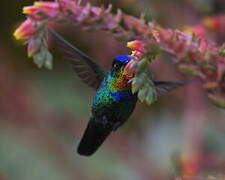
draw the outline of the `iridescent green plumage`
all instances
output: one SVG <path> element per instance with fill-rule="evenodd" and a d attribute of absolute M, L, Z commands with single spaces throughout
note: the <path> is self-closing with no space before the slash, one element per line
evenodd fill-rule
<path fill-rule="evenodd" d="M 114 128 L 115 130 L 120 125 L 127 119 L 133 111 L 137 100 L 137 95 L 132 93 L 130 88 L 121 90 L 122 89 L 116 89 L 110 88 L 112 85 L 113 81 L 114 81 L 119 77 L 113 77 L 110 72 L 106 75 L 106 76 L 101 85 L 99 89 L 97 90 L 96 95 L 93 102 L 92 108 L 92 112 L 95 117 L 99 117 L 98 119 L 103 116 L 106 116 L 109 122 L 117 124 Z"/>
<path fill-rule="evenodd" d="M 105 70 L 97 64 L 89 57 L 74 46 L 68 42 L 63 39 L 60 35 L 53 30 L 50 29 L 50 32 L 57 41 L 66 57 L 72 65 L 74 70 L 79 77 L 86 83 L 97 91 L 95 96 L 93 100 L 92 109 L 92 113 L 87 127 L 81 140 L 77 150 L 80 155 L 88 156 L 93 154 L 99 147 L 104 141 L 111 132 L 116 130 L 119 127 L 129 118 L 133 111 L 135 107 L 137 100 L 137 93 L 132 94 L 130 81 L 132 77 L 133 79 L 133 74 L 126 71 L 125 67 L 128 62 L 132 61 L 133 57 L 128 55 L 120 56 L 114 58 L 111 70 L 107 71 Z M 152 90 L 156 90 L 158 94 L 164 93 L 176 87 L 185 84 L 182 82 L 174 82 L 156 81 L 152 81 L 154 85 Z"/>

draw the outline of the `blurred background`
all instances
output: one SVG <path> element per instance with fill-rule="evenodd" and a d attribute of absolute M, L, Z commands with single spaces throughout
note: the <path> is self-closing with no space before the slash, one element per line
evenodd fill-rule
<path fill-rule="evenodd" d="M 0 156 L 0 180 L 109 180 L 113 179 L 126 180 L 160 180 L 177 179 L 181 176 L 199 179 L 225 178 L 225 111 L 214 106 L 208 102 L 203 91 L 198 83 L 192 83 L 176 90 L 169 94 L 159 98 L 157 102 L 150 106 L 138 103 L 135 111 L 127 123 L 115 133 L 111 135 L 97 153 L 90 157 L 81 157 L 76 152 L 76 148 L 89 119 L 92 100 L 95 93 L 75 76 L 69 64 L 63 60 L 54 43 L 50 43 L 50 49 L 54 56 L 54 70 L 38 69 L 26 55 L 26 47 L 13 39 L 12 34 L 15 29 L 25 18 L 21 13 L 23 6 L 32 4 L 33 0 L 2 0 L 0 8 L 1 27 L 0 32 Z M 152 18 L 165 27 L 172 28 L 180 28 L 201 23 L 202 17 L 225 13 L 225 0 L 116 0 L 112 1 L 92 0 L 91 3 L 98 5 L 105 5 L 112 3 L 115 8 L 120 8 L 125 12 L 138 17 L 143 12 L 148 20 Z M 62 26 L 58 28 L 58 32 L 106 68 L 110 68 L 113 56 L 129 53 L 124 43 L 118 42 L 109 34 L 104 32 L 85 32 L 79 27 Z M 177 72 L 168 55 L 163 54 L 151 65 L 155 78 L 162 80 L 179 80 L 188 78 Z M 212 37 L 219 43 L 224 42 L 224 31 L 218 35 Z"/>

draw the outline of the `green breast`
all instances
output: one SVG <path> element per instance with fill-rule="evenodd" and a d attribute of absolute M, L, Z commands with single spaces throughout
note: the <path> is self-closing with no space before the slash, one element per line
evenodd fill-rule
<path fill-rule="evenodd" d="M 118 119 L 124 119 L 128 118 L 133 111 L 136 104 L 137 99 L 137 95 L 132 93 L 130 89 L 125 91 L 113 91 L 109 89 L 111 78 L 109 74 L 103 81 L 99 89 L 97 90 L 96 95 L 93 102 L 92 109 L 92 113 L 97 116 L 107 115 L 107 116 Z"/>

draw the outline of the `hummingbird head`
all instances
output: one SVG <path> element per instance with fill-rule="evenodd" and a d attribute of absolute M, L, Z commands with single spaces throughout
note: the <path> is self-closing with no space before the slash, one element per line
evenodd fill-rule
<path fill-rule="evenodd" d="M 132 56 L 126 55 L 121 55 L 116 57 L 113 59 L 113 61 L 111 71 L 113 75 L 117 75 L 118 73 L 122 72 L 128 63 L 129 62 L 133 59 Z"/>

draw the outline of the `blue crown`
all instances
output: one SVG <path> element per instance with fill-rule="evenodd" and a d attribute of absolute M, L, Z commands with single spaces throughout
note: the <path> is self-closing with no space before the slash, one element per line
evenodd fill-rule
<path fill-rule="evenodd" d="M 128 55 L 121 55 L 116 57 L 115 56 L 114 60 L 122 62 L 130 61 L 132 58 Z"/>

